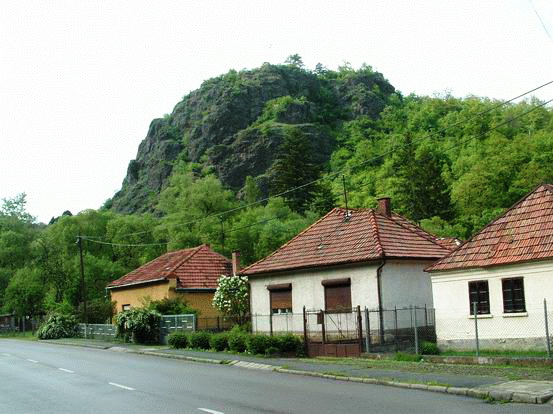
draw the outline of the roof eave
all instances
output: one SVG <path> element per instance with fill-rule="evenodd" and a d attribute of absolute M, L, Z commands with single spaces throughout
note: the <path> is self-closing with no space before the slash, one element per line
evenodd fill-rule
<path fill-rule="evenodd" d="M 125 284 L 121 285 L 115 285 L 111 286 L 109 285 L 105 288 L 109 289 L 113 289 L 129 287 L 144 284 L 153 283 L 163 281 L 167 281 L 167 277 L 163 277 L 161 278 L 154 279 L 139 281 Z"/>

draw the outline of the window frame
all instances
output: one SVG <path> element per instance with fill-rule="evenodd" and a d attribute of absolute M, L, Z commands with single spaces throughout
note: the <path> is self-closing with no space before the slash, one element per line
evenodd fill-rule
<path fill-rule="evenodd" d="M 293 306 L 292 287 L 292 283 L 283 283 L 285 284 L 270 285 L 266 286 L 269 291 L 270 314 L 273 315 L 285 314 L 289 314 L 293 313 Z M 273 305 L 273 294 L 278 293 L 284 293 L 285 292 L 289 294 L 289 302 L 290 306 L 285 308 L 284 307 L 274 308 Z"/>
<path fill-rule="evenodd" d="M 351 278 L 344 278 L 342 279 L 336 279 L 324 280 L 320 283 L 324 286 L 324 298 L 325 312 L 350 312 L 352 309 Z M 348 287 L 349 294 L 348 296 L 349 300 L 346 306 L 340 306 L 329 308 L 328 303 L 328 295 L 329 289 L 342 288 Z"/>
<path fill-rule="evenodd" d="M 131 304 L 123 304 L 122 307 L 122 311 L 130 310 L 131 308 Z"/>
<path fill-rule="evenodd" d="M 502 285 L 503 313 L 508 314 L 525 313 L 526 311 L 525 297 L 524 286 L 524 277 L 511 277 L 507 278 L 501 279 Z M 519 298 L 515 298 L 515 290 L 520 290 Z M 515 306 L 515 301 L 521 301 L 521 306 L 519 307 Z M 513 287 L 514 282 L 520 282 L 520 287 Z M 506 297 L 506 291 L 509 293 L 510 297 Z M 505 284 L 510 284 L 512 285 L 506 288 Z"/>
<path fill-rule="evenodd" d="M 474 302 L 478 303 L 477 304 L 477 315 L 488 315 L 491 313 L 491 309 L 489 295 L 489 280 L 474 280 L 468 282 L 469 302 L 469 314 L 474 317 Z M 485 283 L 486 286 L 485 291 L 482 289 L 480 289 L 480 285 Z M 487 300 L 483 301 L 481 299 L 481 295 L 485 294 Z M 474 291 L 471 287 L 475 285 L 478 285 Z M 477 300 L 473 300 L 473 294 L 475 294 Z"/>

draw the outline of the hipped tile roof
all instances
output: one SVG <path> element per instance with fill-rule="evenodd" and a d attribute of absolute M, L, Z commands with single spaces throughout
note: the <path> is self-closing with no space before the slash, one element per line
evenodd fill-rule
<path fill-rule="evenodd" d="M 240 273 L 248 275 L 295 269 L 361 262 L 375 260 L 386 257 L 393 258 L 438 259 L 449 253 L 449 249 L 437 243 L 436 238 L 401 216 L 394 214 L 388 217 L 372 209 L 349 209 L 347 219 L 345 208 L 334 208 L 330 212 L 273 253 L 267 257 L 243 269 Z"/>
<path fill-rule="evenodd" d="M 149 262 L 118 279 L 109 284 L 107 288 L 115 288 L 176 278 L 177 282 L 176 287 L 186 289 L 216 289 L 217 285 L 217 279 L 222 275 L 230 275 L 232 267 L 230 260 L 212 250 L 206 245 L 202 245 L 195 248 L 185 249 L 167 253 Z"/>
<path fill-rule="evenodd" d="M 553 186 L 546 184 L 542 184 L 478 233 L 474 237 L 459 248 L 428 268 L 427 271 L 437 271 L 501 265 L 549 258 L 553 258 Z"/>

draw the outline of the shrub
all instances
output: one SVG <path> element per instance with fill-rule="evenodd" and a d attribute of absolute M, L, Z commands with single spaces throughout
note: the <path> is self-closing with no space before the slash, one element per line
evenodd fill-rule
<path fill-rule="evenodd" d="M 229 349 L 229 334 L 227 333 L 217 333 L 219 334 L 214 334 L 211 336 L 210 343 L 211 348 L 216 350 L 217 351 L 223 351 Z"/>
<path fill-rule="evenodd" d="M 76 329 L 77 323 L 75 317 L 71 315 L 66 315 L 58 313 L 54 313 L 49 315 L 46 321 L 41 325 L 37 331 L 37 337 L 40 339 L 56 339 L 70 337 L 74 336 L 76 333 Z"/>
<path fill-rule="evenodd" d="M 255 354 L 264 354 L 268 347 L 269 341 L 268 336 L 264 335 L 249 335 L 246 339 L 246 348 L 250 353 Z"/>
<path fill-rule="evenodd" d="M 146 301 L 146 307 L 150 309 L 158 312 L 163 315 L 172 315 L 189 314 L 193 314 L 197 315 L 198 311 L 188 306 L 188 304 L 182 298 L 176 297 L 178 298 L 166 298 L 159 300 L 150 300 Z"/>
<path fill-rule="evenodd" d="M 137 343 L 154 341 L 158 339 L 159 331 L 159 324 L 161 315 L 156 311 L 144 308 L 131 308 L 131 309 L 118 313 L 115 317 L 115 321 L 117 332 L 117 336 L 127 339 L 132 339 L 132 341 Z"/>
<path fill-rule="evenodd" d="M 229 349 L 234 352 L 244 352 L 246 349 L 246 340 L 249 335 L 245 332 L 237 325 L 229 332 L 228 343 Z"/>
<path fill-rule="evenodd" d="M 186 348 L 188 345 L 189 341 L 188 336 L 186 333 L 180 332 L 172 332 L 168 337 L 168 344 L 172 347 L 177 349 Z"/>
<path fill-rule="evenodd" d="M 273 346 L 269 346 L 265 351 L 265 355 L 269 357 L 275 356 L 279 354 L 279 350 L 278 348 Z"/>
<path fill-rule="evenodd" d="M 190 334 L 189 341 L 189 346 L 193 348 L 204 349 L 210 349 L 210 343 L 211 335 L 209 332 L 201 331 L 199 332 L 195 332 Z"/>
<path fill-rule="evenodd" d="M 288 353 L 292 352 L 297 353 L 300 348 L 301 350 L 302 344 L 300 338 L 294 335 L 289 333 L 284 335 L 278 336 L 278 346 L 281 352 Z"/>
<path fill-rule="evenodd" d="M 436 343 L 427 341 L 422 341 L 420 349 L 420 353 L 424 355 L 437 355 L 441 352 L 440 351 Z"/>
<path fill-rule="evenodd" d="M 398 361 L 417 362 L 421 361 L 422 359 L 422 355 L 416 354 L 412 354 L 401 352 L 397 352 L 394 356 L 394 360 Z"/>

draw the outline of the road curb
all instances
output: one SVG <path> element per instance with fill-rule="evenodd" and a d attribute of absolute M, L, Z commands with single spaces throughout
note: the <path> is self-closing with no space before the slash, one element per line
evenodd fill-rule
<path fill-rule="evenodd" d="M 157 352 L 149 351 L 136 351 L 132 350 L 126 352 L 133 353 L 143 355 L 147 355 L 167 358 L 172 359 L 176 359 L 196 362 L 216 364 L 222 365 L 227 364 L 225 365 L 231 364 L 232 361 L 228 360 L 211 359 L 209 358 L 194 357 L 182 355 Z"/>
<path fill-rule="evenodd" d="M 452 387 L 402 382 L 371 378 L 352 377 L 326 374 L 317 372 L 297 370 L 281 368 L 275 368 L 274 371 L 282 373 L 317 377 L 342 381 L 346 381 L 369 384 L 391 386 L 399 388 L 419 390 L 466 396 L 483 399 L 489 398 L 489 393 L 483 390 L 460 387 Z M 475 391 L 470 395 L 469 391 Z"/>
<path fill-rule="evenodd" d="M 45 343 L 57 345 L 73 346 L 89 348 L 106 350 L 110 348 L 111 348 L 111 346 L 107 346 L 90 344 L 83 344 L 75 343 L 61 342 L 46 340 L 38 340 L 38 343 Z"/>

